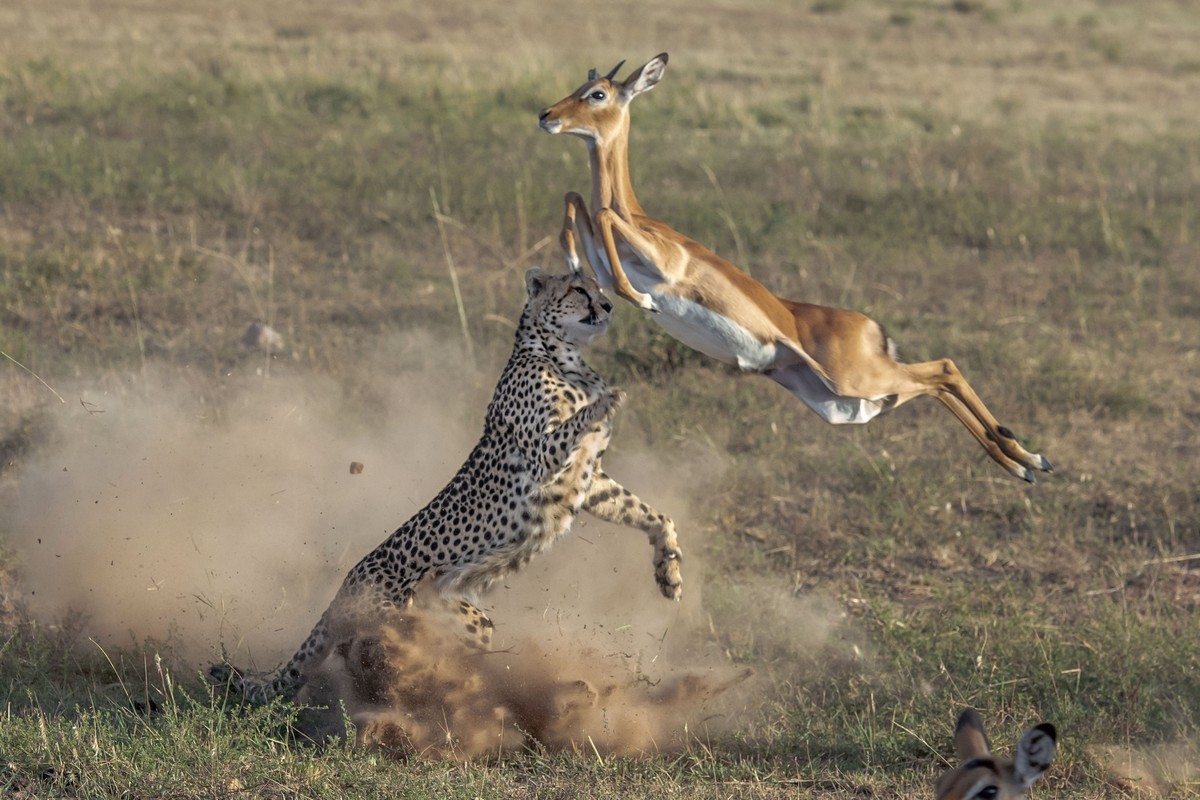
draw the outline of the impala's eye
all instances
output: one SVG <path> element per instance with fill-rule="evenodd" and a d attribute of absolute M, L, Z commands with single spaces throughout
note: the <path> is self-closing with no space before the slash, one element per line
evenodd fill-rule
<path fill-rule="evenodd" d="M 589 95 L 589 99 L 598 102 L 604 101 L 607 97 L 607 94 L 602 90 L 596 90 Z"/>

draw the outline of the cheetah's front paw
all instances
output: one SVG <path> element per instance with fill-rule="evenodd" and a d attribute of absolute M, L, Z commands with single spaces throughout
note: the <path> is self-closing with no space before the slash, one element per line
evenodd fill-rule
<path fill-rule="evenodd" d="M 617 388 L 610 388 L 607 393 L 603 395 L 594 402 L 591 407 L 594 411 L 596 421 L 608 420 L 612 418 L 625 400 L 626 396 L 625 392 L 621 389 Z"/>
<path fill-rule="evenodd" d="M 655 573 L 656 581 L 662 594 L 668 599 L 679 601 L 682 593 L 682 581 L 680 567 L 682 553 L 678 547 L 669 546 L 661 548 L 655 558 Z"/>

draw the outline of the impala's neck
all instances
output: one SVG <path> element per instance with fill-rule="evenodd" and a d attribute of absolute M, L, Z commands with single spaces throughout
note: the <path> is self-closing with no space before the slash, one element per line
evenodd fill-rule
<path fill-rule="evenodd" d="M 612 208 L 626 220 L 634 214 L 645 215 L 637 200 L 631 184 L 628 157 L 629 120 L 626 115 L 613 135 L 599 140 L 587 140 L 593 181 L 592 204 L 593 213 L 603 208 Z"/>

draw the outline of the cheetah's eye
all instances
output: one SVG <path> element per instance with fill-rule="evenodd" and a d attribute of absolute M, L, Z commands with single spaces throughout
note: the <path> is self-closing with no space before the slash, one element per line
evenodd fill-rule
<path fill-rule="evenodd" d="M 590 299 L 590 295 L 585 288 L 576 286 L 577 287 L 573 287 L 573 291 L 577 292 L 581 294 L 586 298 Z"/>

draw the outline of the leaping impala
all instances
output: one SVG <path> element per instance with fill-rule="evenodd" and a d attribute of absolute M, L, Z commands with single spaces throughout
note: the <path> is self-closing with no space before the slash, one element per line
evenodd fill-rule
<path fill-rule="evenodd" d="M 668 58 L 663 52 L 621 81 L 614 79 L 623 61 L 602 77 L 592 68 L 584 85 L 540 113 L 540 125 L 546 132 L 571 134 L 583 138 L 589 151 L 592 179 L 591 215 L 579 193 L 568 192 L 560 241 L 570 270 L 581 270 L 576 240 L 580 239 L 599 284 L 653 314 L 652 318 L 672 336 L 696 350 L 740 369 L 764 374 L 785 387 L 831 424 L 863 423 L 914 398 L 927 395 L 937 398 L 962 422 L 992 458 L 1014 476 L 1033 483 L 1035 470 L 1050 472 L 1053 467 L 1045 457 L 1025 451 L 1009 429 L 1000 425 L 949 358 L 909 365 L 896 360 L 895 345 L 880 324 L 858 312 L 790 301 L 778 297 L 737 267 L 659 220 L 647 216 L 634 195 L 628 168 L 629 105 L 633 98 L 655 86 L 662 78 Z"/>

